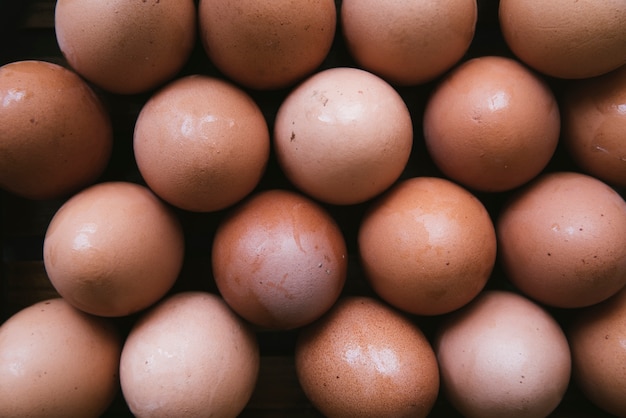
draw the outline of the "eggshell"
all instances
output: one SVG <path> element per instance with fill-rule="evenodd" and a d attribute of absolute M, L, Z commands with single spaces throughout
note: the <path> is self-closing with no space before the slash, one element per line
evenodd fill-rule
<path fill-rule="evenodd" d="M 482 203 L 471 193 L 449 180 L 430 177 L 418 177 L 402 181 L 373 203 L 363 218 L 358 233 L 358 249 L 365 275 L 375 292 L 389 303 L 400 309 L 414 314 L 427 315 L 438 315 L 458 309 L 476 296 L 484 287 L 494 266 L 496 258 L 496 238 L 495 229 L 488 213 Z"/>
<path fill-rule="evenodd" d="M 330 50 L 335 34 L 337 14 L 334 0 L 309 0 L 305 1 L 283 0 L 278 1 L 242 0 L 235 2 L 224 0 L 201 0 L 198 5 L 200 36 L 205 50 L 212 63 L 228 77 L 236 82 L 253 89 L 268 90 L 288 87 L 307 76 L 320 66 Z"/>
<path fill-rule="evenodd" d="M 254 389 L 259 369 L 260 355 L 255 335 L 239 317 L 234 314 L 219 296 L 203 292 L 194 291 L 175 294 L 162 301 L 142 316 L 132 328 L 124 345 L 120 363 L 120 377 L 123 396 L 135 417 L 235 417 L 244 409 Z"/>
<path fill-rule="evenodd" d="M 434 406 L 439 390 L 439 375 L 437 363 L 432 347 L 418 326 L 400 313 L 375 299 L 367 297 L 350 296 L 340 300 L 327 315 L 304 329 L 298 337 L 295 353 L 295 362 L 298 379 L 307 397 L 325 417 L 426 417 Z"/>
<path fill-rule="evenodd" d="M 59 65 L 45 61 L 27 60 L 8 63 L 0 67 L 0 188 L 29 199 L 47 199 L 64 197 L 95 181 L 105 169 L 111 155 L 112 141 L 112 130 L 110 118 L 100 99 L 84 81 L 73 72 Z"/>
<path fill-rule="evenodd" d="M 397 85 L 413 85 L 427 82 L 443 74 L 460 61 L 468 49 L 473 39 L 477 21 L 478 11 L 476 0 L 450 0 L 433 2 L 424 0 L 389 0 L 384 2 L 373 0 L 344 0 L 341 4 L 341 15 L 342 31 L 349 52 L 361 67 L 372 72 Z"/>
<path fill-rule="evenodd" d="M 35 303 L 14 314 L 0 328 L 0 417 L 72 417 L 81 418 L 101 416 L 112 402 L 119 388 L 118 370 L 122 341 L 116 329 L 105 319 L 92 316 L 77 310 L 59 297 Z"/>
<path fill-rule="evenodd" d="M 132 94 L 144 92 L 154 88 L 175 76 L 188 60 L 196 39 L 196 7 L 193 0 L 162 1 L 158 0 L 127 1 L 123 0 L 60 0 L 56 2 L 54 19 L 56 39 L 60 49 L 69 64 L 80 74 L 91 82 L 108 91 L 120 94 Z"/>
<path fill-rule="evenodd" d="M 626 64 L 626 3 L 622 0 L 605 0 L 601 2 L 593 0 L 554 0 L 550 1 L 538 0 L 501 0 L 499 4 L 499 19 L 503 37 L 514 54 L 527 64 L 541 72 L 554 77 L 569 79 L 588 78 L 606 73 Z"/>
<path fill-rule="evenodd" d="M 500 213 L 496 226 L 501 264 L 511 282 L 521 291 L 532 298 L 546 304 L 563 308 L 576 308 L 591 305 L 606 299 L 620 290 L 626 282 L 626 203 L 618 193 L 603 182 L 587 175 L 571 172 L 556 172 L 545 174 L 519 192 Z"/>
<path fill-rule="evenodd" d="M 152 193 L 141 185 L 124 182 L 107 182 L 92 186 L 73 196 L 56 212 L 47 229 L 43 245 L 43 259 L 45 268 L 51 282 L 60 295 L 77 308 L 96 315 L 107 316 L 125 316 L 148 307 L 162 297 L 174 284 L 182 266 L 184 251 L 184 241 L 182 228 L 175 214 Z"/>
<path fill-rule="evenodd" d="M 234 85 L 217 78 L 201 75 L 191 75 L 174 81 L 153 95 L 143 107 L 136 121 L 133 144 L 135 157 L 140 173 L 150 188 L 159 196 L 173 205 L 189 211 L 206 212 L 222 209 L 239 201 L 254 189 L 263 175 L 270 154 L 270 140 L 267 124 L 258 106 L 248 94 Z"/>
<path fill-rule="evenodd" d="M 292 329 L 308 324 L 321 316 L 334 304 L 343 288 L 347 273 L 347 251 L 342 232 L 329 213 L 315 202 L 297 193 L 283 190 L 268 190 L 258 193 L 236 208 L 220 223 L 214 237 L 212 252 L 212 268 L 217 287 L 228 304 L 237 312 L 252 323 L 266 328 L 281 329 Z"/>
<path fill-rule="evenodd" d="M 538 418 L 548 416 L 561 402 L 568 386 L 571 370 L 571 358 L 567 340 L 559 325 L 550 314 L 531 301 L 515 293 L 503 291 L 485 291 L 469 304 L 447 318 L 439 327 L 433 344 L 439 363 L 443 393 L 455 408 L 465 417 Z"/>
<path fill-rule="evenodd" d="M 366 71 L 354 68 L 337 67 L 316 73 L 293 90 L 279 107 L 274 126 L 274 146 L 278 161 L 285 175 L 297 188 L 315 198 L 328 203 L 345 205 L 360 203 L 372 198 L 388 188 L 398 179 L 407 164 L 412 147 L 413 129 L 409 110 L 398 92 L 382 79 Z"/>
<path fill-rule="evenodd" d="M 600 408 L 618 417 L 626 416 L 626 356 L 626 287 L 607 300 L 588 308 L 582 309 L 577 312 L 568 329 L 568 334 L 572 355 L 574 381 L 587 397 Z"/>
<path fill-rule="evenodd" d="M 545 168 L 556 150 L 560 132 L 560 113 L 555 96 L 544 81 L 517 61 L 505 57 L 485 56 L 464 62 L 438 84 L 427 102 L 423 118 L 424 137 L 428 153 L 437 167 L 448 177 L 470 188 L 482 191 L 495 192 L 510 190 L 531 180 Z"/>

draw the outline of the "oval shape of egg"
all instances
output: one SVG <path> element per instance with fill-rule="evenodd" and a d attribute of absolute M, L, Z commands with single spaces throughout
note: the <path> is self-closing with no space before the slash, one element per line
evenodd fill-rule
<path fill-rule="evenodd" d="M 407 164 L 412 147 L 413 131 L 410 113 L 401 96 L 384 80 L 368 72 L 353 68 L 338 67 L 316 73 L 293 90 L 279 107 L 274 126 L 274 143 L 277 159 L 285 175 L 297 188 L 315 198 L 328 203 L 345 205 L 360 203 L 372 198 L 388 188 L 398 179 Z"/>
<path fill-rule="evenodd" d="M 341 15 L 342 31 L 349 52 L 361 67 L 378 75 L 395 85 L 416 85 L 432 80 L 450 69 L 464 56 L 474 37 L 478 13 L 476 0 L 418 1 L 395 0 L 382 2 L 373 0 L 346 0 L 341 3 Z"/>
<path fill-rule="evenodd" d="M 466 304 L 480 292 L 488 281 L 496 260 L 496 236 L 493 224 L 487 211 L 481 202 L 468 191 L 446 179 L 423 177 L 417 177 L 400 182 L 371 205 L 362 220 L 358 233 L 358 245 L 360 258 L 365 275 L 375 292 L 390 304 L 404 311 L 421 315 L 437 315 L 453 311 Z"/>
<path fill-rule="evenodd" d="M 52 284 L 61 296 L 74 306 L 86 312 L 108 317 L 129 315 L 148 307 L 161 298 L 174 284 L 182 266 L 184 251 L 183 229 L 174 213 L 151 192 L 141 185 L 124 182 L 107 182 L 92 186 L 75 195 L 62 205 L 52 219 L 47 229 L 43 245 L 43 258 L 46 271 Z"/>
<path fill-rule="evenodd" d="M 500 213 L 496 226 L 501 264 L 511 282 L 525 294 L 545 304 L 563 308 L 577 308 L 592 305 L 608 298 L 620 290 L 626 282 L 626 202 L 617 192 L 601 181 L 587 175 L 571 172 L 555 172 L 543 175 L 516 194 Z"/>
<path fill-rule="evenodd" d="M 502 0 L 499 4 L 499 22 L 505 41 L 516 56 L 528 65 L 549 76 L 568 79 L 580 79 L 601 75 L 626 64 L 626 4 L 621 0 L 611 0 L 599 2 L 592 0 L 581 0 L 577 1 L 561 0 L 547 2 L 542 0 Z"/>
<path fill-rule="evenodd" d="M 59 65 L 43 61 L 29 60 L 9 63 L 0 67 L 0 188 L 29 199 L 47 199 L 64 197 L 95 181 L 104 171 L 111 155 L 112 143 L 112 128 L 109 116 L 100 99 L 86 83 L 75 73 Z"/>
<path fill-rule="evenodd" d="M 113 325 L 105 319 L 89 315 L 76 309 L 61 298 L 56 298 L 38 302 L 23 309 L 12 316 L 0 328 L 0 417 L 99 417 L 103 414 L 115 398 L 119 386 L 118 371 L 122 340 Z"/>
<path fill-rule="evenodd" d="M 208 212 L 223 209 L 242 199 L 254 189 L 263 175 L 270 154 L 270 141 L 268 127 L 259 107 L 247 93 L 228 82 L 208 76 L 192 75 L 173 81 L 150 98 L 141 110 L 136 122 L 133 142 L 135 158 L 140 172 L 149 187 L 159 196 L 173 205 L 186 210 L 198 212 Z"/>
<path fill-rule="evenodd" d="M 118 94 L 137 94 L 153 89 L 175 76 L 187 62 L 196 39 L 196 6 L 192 0 L 163 1 L 157 0 L 127 1 L 121 0 L 58 0 L 55 7 L 55 34 L 60 49 L 70 66 L 83 77 L 103 89 Z"/>
<path fill-rule="evenodd" d="M 235 417 L 244 409 L 256 384 L 260 361 L 258 344 L 254 334 L 244 322 L 229 309 L 222 299 L 213 294 L 196 291 L 190 291 L 172 295 L 160 302 L 141 316 L 131 329 L 123 348 L 120 364 L 120 380 L 124 399 L 135 417 L 173 416 L 200 417 Z"/>
<path fill-rule="evenodd" d="M 331 0 L 315 0 L 301 1 L 285 0 L 268 2 L 263 0 L 240 0 L 236 2 L 220 0 L 201 0 L 198 6 L 200 37 L 207 55 L 215 66 L 228 77 L 238 83 L 247 87 L 260 90 L 270 90 L 287 87 L 306 77 L 322 64 L 330 50 L 335 36 L 337 15 L 335 2 Z"/>
<path fill-rule="evenodd" d="M 352 296 L 340 299 L 327 315 L 305 328 L 298 336 L 295 352 L 295 368 L 300 385 L 315 408 L 327 417 L 426 417 L 434 406 L 439 390 L 439 373 L 434 351 L 420 328 L 399 312 L 373 298 Z"/>
<path fill-rule="evenodd" d="M 433 343 L 440 369 L 443 392 L 452 405 L 466 418 L 490 417 L 515 418 L 532 418 L 547 417 L 560 403 L 568 387 L 571 371 L 571 357 L 567 340 L 561 328 L 551 315 L 535 303 L 515 293 L 503 291 L 485 291 L 469 304 L 445 319 L 439 326 Z"/>
<path fill-rule="evenodd" d="M 562 140 L 568 149 L 575 162 L 587 173 L 613 185 L 626 188 L 626 65 L 619 69 L 607 74 L 589 79 L 572 81 L 565 91 L 561 103 L 563 127 Z"/>
<path fill-rule="evenodd" d="M 424 138 L 428 152 L 436 166 L 448 177 L 472 189 L 490 192 L 497 192 L 510 190 L 529 181 L 540 173 L 549 162 L 556 149 L 560 132 L 560 117 L 558 105 L 553 93 L 543 80 L 516 61 L 505 57 L 485 56 L 464 62 L 438 84 L 427 102 L 423 119 Z"/>
<path fill-rule="evenodd" d="M 616 416 L 626 416 L 626 367 L 626 288 L 624 288 L 611 298 L 593 306 L 577 311 L 568 328 L 568 335 L 572 356 L 574 381 L 588 399 L 601 409 Z"/>
<path fill-rule="evenodd" d="M 212 252 L 212 262 L 213 274 L 217 287 L 227 303 L 245 319 L 259 326 L 276 329 L 291 329 L 305 325 L 320 317 L 334 304 L 343 288 L 347 272 L 347 251 L 342 232 L 329 213 L 315 202 L 297 193 L 284 190 L 266 190 L 256 194 L 234 209 L 219 225 L 214 237 Z"/>

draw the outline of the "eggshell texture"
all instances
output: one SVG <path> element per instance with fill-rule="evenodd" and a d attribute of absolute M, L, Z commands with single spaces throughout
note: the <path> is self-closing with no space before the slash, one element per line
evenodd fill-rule
<path fill-rule="evenodd" d="M 572 354 L 574 380 L 586 396 L 600 408 L 618 417 L 626 416 L 626 367 L 626 287 L 609 299 L 593 306 L 579 311 L 567 330 Z"/>
<path fill-rule="evenodd" d="M 56 38 L 61 51 L 69 64 L 81 75 L 98 86 L 113 93 L 124 94 L 141 93 L 154 88 L 175 76 L 185 64 L 190 55 L 196 39 L 196 7 L 193 0 L 148 0 L 136 1 L 114 0 L 58 0 L 55 9 L 55 28 Z"/>
<path fill-rule="evenodd" d="M 59 65 L 43 61 L 28 60 L 12 62 L 0 67 L 0 188 L 20 196 L 32 199 L 42 199 L 59 198 L 74 192 L 96 180 L 105 169 L 111 155 L 112 141 L 112 128 L 109 116 L 100 99 L 82 79 L 73 72 Z"/>
<path fill-rule="evenodd" d="M 200 0 L 199 5 L 199 14 L 200 36 L 207 55 L 219 70 L 236 82 L 254 89 L 267 90 L 287 87 L 302 79 L 320 66 L 330 50 L 335 34 L 337 14 L 334 0 L 309 0 L 305 1 L 285 0 L 276 1 L 250 0 L 240 0 L 236 2 L 224 0 Z"/>
<path fill-rule="evenodd" d="M 295 362 L 298 379 L 306 395 L 312 403 L 325 417 L 426 417 L 434 406 L 439 390 L 439 375 L 437 363 L 432 347 L 420 329 L 405 316 L 375 299 L 364 297 L 351 296 L 341 299 L 329 313 L 316 322 L 304 329 L 298 337 L 295 353 Z"/>
<path fill-rule="evenodd" d="M 626 187 L 626 65 L 608 74 L 584 80 L 578 80 L 569 84 L 562 101 L 563 134 L 562 139 L 576 163 L 586 172 L 613 185 Z"/>
<path fill-rule="evenodd" d="M 341 20 L 343 33 L 349 52 L 361 67 L 370 71 L 397 85 L 411 85 L 420 84 L 431 80 L 447 71 L 463 57 L 473 40 L 478 13 L 476 0 L 450 0 L 434 2 L 423 0 L 395 0 L 382 2 L 374 0 L 343 0 L 341 7 Z"/>
<path fill-rule="evenodd" d="M 236 417 L 246 405 L 255 386 L 259 368 L 260 358 L 258 346 L 255 336 L 243 321 L 231 311 L 221 298 L 212 294 L 194 291 L 175 294 L 164 300 L 143 315 L 132 328 L 124 345 L 120 363 L 120 378 L 123 395 L 133 415 L 137 417 Z"/>
<path fill-rule="evenodd" d="M 570 79 L 587 78 L 603 74 L 615 69 L 626 63 L 626 3 L 621 0 L 607 0 L 600 2 L 593 0 L 556 0 L 547 2 L 543 0 L 501 0 L 499 4 L 499 20 L 504 38 L 513 53 L 527 64 L 541 72 L 554 77 Z"/>
<path fill-rule="evenodd" d="M 437 86 L 428 100 L 423 117 L 424 136 L 428 152 L 436 166 L 448 177 L 476 190 L 494 192 L 510 190 L 527 182 L 540 173 L 551 159 L 557 146 L 560 132 L 560 117 L 558 105 L 552 92 L 545 82 L 518 62 L 505 57 L 485 56 L 467 61 L 458 67 Z"/>
<path fill-rule="evenodd" d="M 258 106 L 246 92 L 225 81 L 204 75 L 191 75 L 174 81 L 152 96 L 141 110 L 135 126 L 134 137 L 134 152 L 139 171 L 150 188 L 159 196 L 173 205 L 189 211 L 206 212 L 222 209 L 240 200 L 253 190 L 263 175 L 270 154 L 270 140 L 267 124 Z"/>
<path fill-rule="evenodd" d="M 412 122 L 407 106 L 397 91 L 382 79 L 366 71 L 354 68 L 337 67 L 316 73 L 293 90 L 279 107 L 274 126 L 274 144 L 278 161 L 288 179 L 299 189 L 315 198 L 328 203 L 343 205 L 361 203 L 381 193 L 397 180 L 406 166 L 412 148 L 413 134 Z"/>
<path fill-rule="evenodd" d="M 520 295 L 503 291 L 485 291 L 469 304 L 453 314 L 441 324 L 433 343 L 440 369 L 442 386 L 445 396 L 464 417 L 536 418 L 548 416 L 561 402 L 568 386 L 571 370 L 571 358 L 567 340 L 558 323 L 542 308 Z"/>
<path fill-rule="evenodd" d="M 484 287 L 494 266 L 496 258 L 496 236 L 494 226 L 483 204 L 471 193 L 447 179 L 419 177 L 402 181 L 372 204 L 362 221 L 358 234 L 358 247 L 365 275 L 375 292 L 389 303 L 402 310 L 418 315 L 438 315 L 460 308 L 476 296 Z"/>
<path fill-rule="evenodd" d="M 334 304 L 343 288 L 347 272 L 347 250 L 341 230 L 324 208 L 313 201 L 299 194 L 283 190 L 266 190 L 255 195 L 235 209 L 220 223 L 214 237 L 212 252 L 213 273 L 217 287 L 228 304 L 237 312 L 252 323 L 268 328 L 289 329 L 307 324 L 320 317 Z"/>
<path fill-rule="evenodd" d="M 122 316 L 137 312 L 156 302 L 172 287 L 182 266 L 184 251 L 184 242 L 182 228 L 173 212 L 145 187 L 135 184 L 123 182 L 108 182 L 94 185 L 73 196 L 56 212 L 47 229 L 43 245 L 44 266 L 52 284 L 61 296 L 74 306 L 89 313 L 104 316 Z"/>
<path fill-rule="evenodd" d="M 118 369 L 122 343 L 116 329 L 105 319 L 92 316 L 77 310 L 59 297 L 39 302 L 27 307 L 10 317 L 0 328 L 0 417 L 69 417 L 84 418 L 101 416 L 113 400 L 119 388 Z"/>
<path fill-rule="evenodd" d="M 603 182 L 587 175 L 570 172 L 557 172 L 543 175 L 518 193 L 500 213 L 496 226 L 502 266 L 511 282 L 527 295 L 545 304 L 565 308 L 583 307 L 597 303 L 618 292 L 626 282 L 626 203 L 618 193 Z"/>

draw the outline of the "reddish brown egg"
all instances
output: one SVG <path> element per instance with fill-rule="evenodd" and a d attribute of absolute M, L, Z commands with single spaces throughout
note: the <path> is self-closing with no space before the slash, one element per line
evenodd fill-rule
<path fill-rule="evenodd" d="M 501 263 L 509 279 L 521 291 L 532 298 L 549 305 L 566 308 L 582 307 L 598 303 L 619 291 L 626 283 L 626 202 L 615 190 L 599 180 L 587 175 L 570 172 L 557 172 L 543 175 L 516 194 L 500 213 L 496 226 Z"/>
<path fill-rule="evenodd" d="M 43 246 L 43 260 L 46 271 L 52 284 L 62 297 L 77 308 L 96 315 L 107 316 L 122 316 L 137 312 L 156 302 L 172 287 L 182 266 L 184 251 L 183 230 L 174 213 L 148 189 L 140 185 L 123 182 L 108 182 L 94 185 L 73 196 L 56 212 L 47 229 Z"/>
<path fill-rule="evenodd" d="M 466 418 L 496 417 L 503 418 L 536 418 L 547 417 L 561 402 L 568 387 L 571 370 L 571 358 L 567 339 L 559 325 L 552 316 L 538 305 L 515 293 L 500 291 L 485 291 L 469 304 L 454 313 L 441 324 L 433 344 L 436 352 L 441 374 L 442 388 L 447 400 Z"/>
<path fill-rule="evenodd" d="M 418 326 L 400 313 L 375 299 L 364 297 L 347 297 L 340 300 L 327 315 L 303 330 L 298 338 L 295 353 L 296 372 L 301 386 L 309 400 L 325 417 L 426 417 L 434 406 L 439 390 L 439 375 L 437 363 L 432 347 Z"/>
<path fill-rule="evenodd" d="M 13 62 L 0 67 L 0 188 L 29 199 L 44 199 L 64 197 L 97 180 L 105 169 L 110 157 L 112 145 L 112 128 L 109 116 L 99 98 L 77 74 L 59 65 L 48 62 L 32 60 Z"/>
<path fill-rule="evenodd" d="M 239 201 L 253 190 L 263 175 L 270 154 L 270 141 L 268 128 L 261 110 L 249 95 L 234 85 L 214 77 L 199 75 L 192 75 L 173 81 L 150 98 L 141 110 L 135 126 L 134 137 L 134 154 L 140 172 L 149 187 L 159 196 L 173 205 L 189 211 L 206 212 L 222 209 Z"/>
<path fill-rule="evenodd" d="M 476 0 L 416 1 L 397 0 L 391 1 L 359 0 L 344 0 L 341 4 L 341 15 L 342 31 L 349 51 L 360 66 L 380 76 L 394 84 L 403 85 L 413 85 L 423 83 L 431 80 L 447 71 L 461 59 L 468 49 L 474 36 L 478 13 Z"/>
<path fill-rule="evenodd" d="M 309 0 L 305 1 L 283 0 L 279 1 L 249 0 L 240 0 L 236 2 L 221 0 L 200 0 L 199 5 L 199 15 L 200 35 L 205 51 L 215 66 L 231 79 L 247 87 L 266 90 L 287 87 L 302 79 L 320 66 L 330 50 L 334 38 L 336 26 L 336 8 L 334 0 Z"/>
<path fill-rule="evenodd" d="M 92 316 L 75 309 L 61 298 L 55 298 L 39 302 L 27 307 L 10 317 L 0 328 L 0 417 L 98 417 L 102 415 L 114 399 L 119 387 L 118 370 L 122 341 L 116 329 L 105 319 Z"/>
<path fill-rule="evenodd" d="M 334 304 L 343 288 L 347 272 L 347 250 L 341 230 L 325 209 L 313 201 L 297 193 L 281 190 L 267 190 L 253 196 L 232 211 L 219 225 L 214 238 L 212 252 L 213 273 L 217 286 L 227 303 L 237 312 L 252 323 L 268 328 L 289 329 L 305 325 L 320 317 Z"/>
<path fill-rule="evenodd" d="M 424 135 L 428 152 L 436 166 L 448 177 L 473 189 L 491 192 L 510 190 L 527 182 L 540 173 L 550 160 L 557 146 L 560 130 L 560 116 L 556 99 L 547 84 L 540 78 L 518 62 L 504 57 L 486 56 L 467 61 L 458 67 L 436 87 L 426 105 L 423 121 Z"/>
<path fill-rule="evenodd" d="M 475 297 L 484 287 L 494 266 L 496 257 L 496 237 L 494 227 L 489 215 L 482 203 L 468 191 L 446 179 L 418 177 L 401 182 L 373 203 L 363 219 L 358 234 L 359 252 L 365 274 L 374 290 L 387 302 L 405 311 L 422 315 L 436 315 L 449 312 L 459 308 Z"/>

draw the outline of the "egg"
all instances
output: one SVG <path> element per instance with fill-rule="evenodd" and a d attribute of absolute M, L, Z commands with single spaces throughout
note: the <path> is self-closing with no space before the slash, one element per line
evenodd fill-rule
<path fill-rule="evenodd" d="M 113 143 L 111 119 L 99 96 L 75 73 L 57 64 L 37 60 L 14 61 L 0 67 L 0 188 L 25 198 L 39 200 L 65 197 L 96 181 L 104 171 L 109 161 Z"/>
<path fill-rule="evenodd" d="M 105 319 L 86 314 L 74 308 L 60 297 L 34 303 L 16 313 L 0 326 L 0 417 L 72 417 L 81 418 L 101 416 L 113 401 L 119 389 L 118 370 L 122 341 L 116 328 Z"/>
<path fill-rule="evenodd" d="M 274 149 L 279 164 L 286 177 L 301 191 L 318 200 L 328 203 L 342 205 L 361 203 L 374 197 L 388 188 L 399 178 L 407 164 L 413 144 L 413 130 L 411 116 L 403 99 L 395 89 L 381 78 L 369 72 L 355 68 L 337 67 L 316 73 L 292 90 L 279 107 L 274 124 Z"/>
<path fill-rule="evenodd" d="M 456 310 L 470 301 L 481 291 L 489 279 L 496 260 L 496 238 L 495 229 L 486 208 L 473 194 L 447 179 L 431 177 L 417 177 L 401 181 L 371 205 L 363 218 L 358 231 L 358 251 L 365 276 L 376 293 L 387 302 L 404 311 L 421 315 L 438 315 Z"/>
<path fill-rule="evenodd" d="M 259 192 L 234 209 L 220 223 L 214 236 L 211 257 L 213 274 L 217 287 L 227 303 L 245 319 L 264 328 L 275 329 L 293 329 L 307 324 L 317 319 L 333 305 L 341 293 L 347 274 L 347 250 L 342 231 L 328 212 L 314 201 L 295 192 L 275 189 Z"/>
<path fill-rule="evenodd" d="M 604 74 L 626 64 L 626 4 L 621 0 L 607 0 L 600 2 L 592 0 L 555 0 L 547 2 L 543 0 L 502 0 L 499 4 L 499 21 L 504 39 L 514 54 L 525 63 L 543 73 L 553 77 L 568 79 L 582 79 Z"/>
<path fill-rule="evenodd" d="M 222 0 L 201 0 L 198 7 L 200 39 L 211 62 L 224 74 L 232 80 L 246 87 L 259 90 L 272 90 L 289 87 L 310 74 L 320 66 L 329 52 L 335 36 L 337 14 L 334 0 L 311 0 L 305 1 L 283 0 L 279 1 L 241 0 L 234 2 Z"/>
<path fill-rule="evenodd" d="M 419 327 L 405 316 L 376 299 L 360 296 L 350 296 L 340 299 L 330 312 L 319 320 L 303 329 L 298 336 L 295 352 L 295 364 L 298 380 L 304 392 L 315 408 L 327 417 L 427 417 L 437 399 L 439 388 L 439 372 L 433 348 Z"/>
<path fill-rule="evenodd" d="M 144 186 L 126 182 L 105 182 L 90 187 L 73 196 L 62 205 L 54 215 L 48 226 L 43 243 L 43 259 L 45 270 L 51 283 L 61 296 L 75 307 L 92 314 L 109 317 L 130 315 L 148 307 L 164 296 L 174 284 L 182 267 L 184 252 L 184 240 L 182 227 L 173 211 Z"/>
<path fill-rule="evenodd" d="M 127 1 L 119 0 L 58 0 L 55 5 L 54 26 L 57 43 L 64 57 L 73 69 L 94 84 L 107 91 L 118 94 L 134 94 L 149 91 L 176 76 L 190 57 L 196 38 L 196 7 L 193 0 L 162 1 L 158 0 Z"/>
<path fill-rule="evenodd" d="M 489 192 L 500 192 L 513 189 L 531 180 L 545 168 L 556 150 L 560 133 L 560 113 L 555 96 L 545 81 L 514 59 L 495 56 L 484 56 L 466 61 L 455 69 L 437 85 L 427 101 L 423 116 L 423 132 L 427 150 L 434 163 L 447 177 L 475 190 Z"/>
<path fill-rule="evenodd" d="M 571 371 L 571 355 L 566 337 L 560 326 L 550 314 L 538 305 L 518 294 L 506 291 L 490 290 L 482 293 L 468 305 L 453 313 L 440 324 L 433 343 L 440 369 L 442 387 L 445 398 L 465 417 L 537 418 L 546 417 L 560 404 L 568 387 Z"/>
<path fill-rule="evenodd" d="M 120 377 L 122 393 L 134 417 L 176 416 L 195 417 L 236 417 L 246 405 L 256 384 L 260 360 L 258 344 L 254 332 L 216 295 L 198 291 L 190 291 L 171 295 L 143 314 L 133 326 L 124 344 L 120 362 Z"/>
<path fill-rule="evenodd" d="M 368 70 L 397 85 L 413 85 L 425 83 L 443 74 L 461 60 L 469 48 L 474 36 L 478 15 L 477 0 L 417 1 L 396 0 L 383 2 L 372 0 L 344 0 L 341 4 L 341 16 L 342 31 L 349 52 L 361 68 Z"/>
<path fill-rule="evenodd" d="M 188 211 L 201 212 L 211 212 L 223 209 L 239 201 L 255 188 L 263 175 L 269 158 L 270 148 L 270 138 L 266 121 L 257 104 L 247 93 L 229 82 L 214 77 L 202 75 L 190 75 L 173 81 L 150 97 L 140 111 L 134 129 L 133 146 L 135 158 L 140 174 L 152 191 L 171 204 Z"/>
<path fill-rule="evenodd" d="M 508 278 L 523 293 L 544 304 L 564 308 L 578 308 L 591 305 L 606 299 L 620 290 L 626 282 L 626 202 L 615 190 L 599 180 L 587 175 L 573 172 L 554 172 L 544 174 L 513 196 L 500 213 L 496 225 L 501 264 Z"/>
<path fill-rule="evenodd" d="M 609 299 L 593 306 L 577 311 L 568 327 L 568 336 L 572 354 L 574 383 L 581 389 L 585 396 L 601 409 L 618 417 L 626 417 L 626 399 L 624 395 L 626 388 L 626 287 Z"/>

